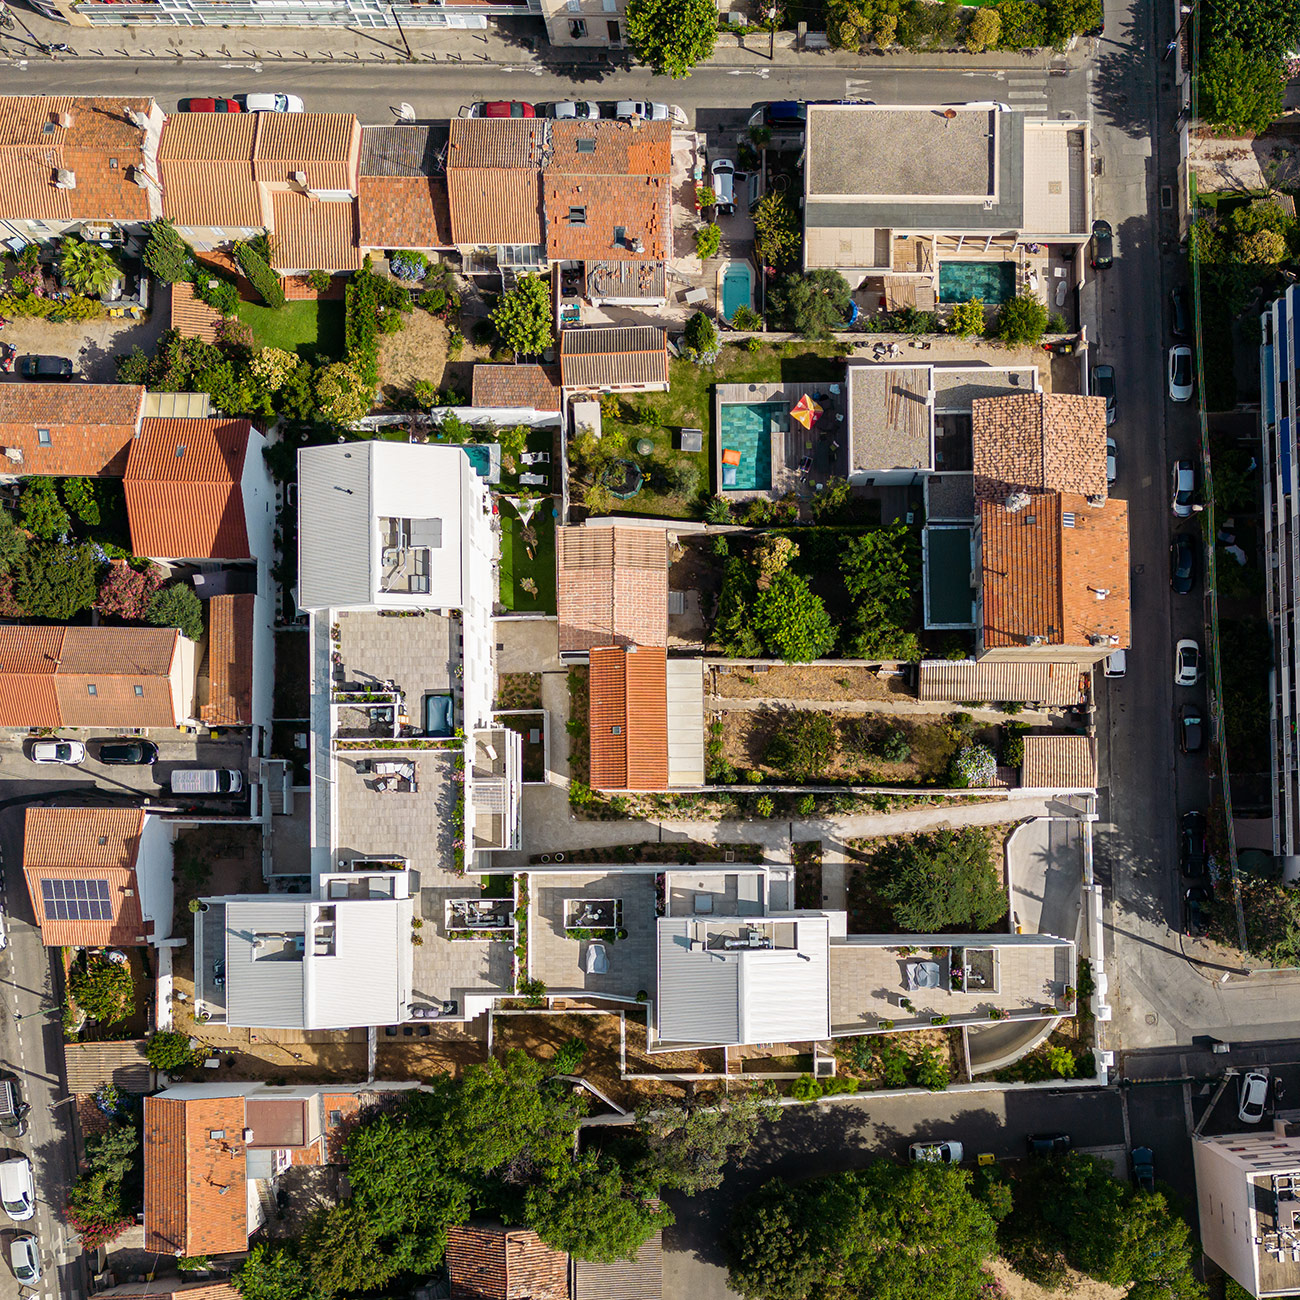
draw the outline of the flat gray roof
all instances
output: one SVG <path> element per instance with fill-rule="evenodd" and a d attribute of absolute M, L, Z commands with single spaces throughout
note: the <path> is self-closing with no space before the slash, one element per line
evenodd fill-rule
<path fill-rule="evenodd" d="M 985 366 L 954 367 L 936 366 L 934 372 L 935 406 L 937 412 L 955 412 L 970 414 L 974 400 L 982 398 L 1003 397 L 1012 394 L 1038 391 L 1038 376 L 1034 366 L 1013 369 Z"/>
<path fill-rule="evenodd" d="M 932 411 L 929 400 L 931 380 L 929 366 L 854 365 L 849 368 L 850 412 L 850 470 L 857 472 L 885 471 L 897 469 L 927 470 L 933 468 Z"/>

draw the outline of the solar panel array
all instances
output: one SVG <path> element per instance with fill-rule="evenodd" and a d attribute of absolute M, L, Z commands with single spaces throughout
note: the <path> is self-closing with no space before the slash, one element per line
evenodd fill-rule
<path fill-rule="evenodd" d="M 100 880 L 70 879 L 46 879 L 41 881 L 46 920 L 112 920 L 112 905 L 107 882 Z"/>

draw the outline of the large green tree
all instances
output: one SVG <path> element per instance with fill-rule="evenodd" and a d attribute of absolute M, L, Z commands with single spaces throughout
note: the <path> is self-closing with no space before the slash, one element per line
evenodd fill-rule
<path fill-rule="evenodd" d="M 113 284 L 122 278 L 122 270 L 114 257 L 100 245 L 77 238 L 65 237 L 60 246 L 58 261 L 59 274 L 64 284 L 78 294 L 101 295 L 109 291 Z"/>
<path fill-rule="evenodd" d="M 491 319 L 503 344 L 519 356 L 537 356 L 553 345 L 554 337 L 550 290 L 548 281 L 537 275 L 526 274 L 520 277 L 515 287 L 502 294 L 496 307 L 491 314 Z"/>
<path fill-rule="evenodd" d="M 1200 65 L 1198 105 L 1202 118 L 1226 134 L 1261 133 L 1283 112 L 1285 79 L 1280 52 L 1244 46 L 1236 39 L 1225 39 L 1211 44 Z"/>
<path fill-rule="evenodd" d="M 713 0 L 629 0 L 626 18 L 628 38 L 639 60 L 648 65 L 656 75 L 680 78 L 688 76 L 694 67 L 711 56 L 716 42 L 718 27 L 718 10 Z"/>
<path fill-rule="evenodd" d="M 366 1203 L 355 1197 L 329 1208 L 317 1217 L 307 1234 L 306 1249 L 311 1279 L 315 1290 L 322 1296 L 371 1291 L 387 1282 L 397 1272 L 398 1264 L 394 1254 L 381 1239 L 381 1232 Z"/>
<path fill-rule="evenodd" d="M 999 871 L 994 867 L 988 834 L 979 827 L 954 831 L 946 830 L 881 842 L 872 854 L 871 865 L 878 895 L 891 906 L 895 930 L 917 934 L 988 930 L 1006 915 L 1007 902 Z"/>
<path fill-rule="evenodd" d="M 92 544 L 67 545 L 57 542 L 39 542 L 30 546 L 20 563 L 16 585 L 17 600 L 31 616 L 65 622 L 92 605 L 96 599 L 101 563 Z"/>
<path fill-rule="evenodd" d="M 807 338 L 826 338 L 833 330 L 844 327 L 848 317 L 851 296 L 849 284 L 838 271 L 823 269 L 802 274 L 791 272 L 781 277 L 771 291 L 770 302 L 772 310 L 782 321 L 786 328 Z"/>
<path fill-rule="evenodd" d="M 638 1120 L 648 1148 L 650 1167 L 657 1181 L 690 1197 L 719 1186 L 728 1162 L 744 1154 L 753 1141 L 761 1125 L 776 1123 L 784 1113 L 771 1092 L 743 1092 L 724 1095 L 708 1106 L 693 1098 L 682 1102 L 661 1100 L 648 1104 L 638 1111 Z"/>
<path fill-rule="evenodd" d="M 319 1294 L 315 1289 L 307 1270 L 293 1249 L 284 1245 L 259 1242 L 252 1247 L 247 1257 L 230 1278 L 243 1300 L 318 1300 Z"/>
<path fill-rule="evenodd" d="M 820 597 L 813 593 L 806 579 L 787 568 L 775 576 L 767 590 L 758 592 L 753 605 L 754 626 L 768 649 L 787 662 L 806 662 L 823 657 L 833 648 L 836 638 L 836 629 Z"/>
<path fill-rule="evenodd" d="M 972 1195 L 970 1173 L 950 1166 L 923 1164 L 903 1166 L 882 1159 L 862 1170 L 812 1180 L 792 1187 L 772 1179 L 735 1213 L 727 1240 L 731 1287 L 752 1300 L 918 1300 L 977 1300 L 984 1288 L 983 1265 L 996 1250 L 995 1223 L 984 1203 Z"/>

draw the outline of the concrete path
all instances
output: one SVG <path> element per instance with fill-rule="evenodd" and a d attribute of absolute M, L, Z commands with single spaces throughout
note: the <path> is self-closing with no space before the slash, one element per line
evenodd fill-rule
<path fill-rule="evenodd" d="M 1014 919 L 1026 933 L 1044 933 L 1067 939 L 1077 939 L 1081 912 L 1081 894 L 1083 878 L 1082 844 L 1077 820 L 1053 818 L 1032 821 L 1016 829 L 1007 846 L 1007 864 Z"/>

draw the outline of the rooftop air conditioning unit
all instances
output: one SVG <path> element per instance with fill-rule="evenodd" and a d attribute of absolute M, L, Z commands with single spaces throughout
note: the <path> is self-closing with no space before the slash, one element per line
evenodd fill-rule
<path fill-rule="evenodd" d="M 74 119 L 72 114 L 65 112 L 60 112 L 55 115 L 55 120 L 58 125 L 65 129 L 70 128 L 73 124 Z"/>
<path fill-rule="evenodd" d="M 65 189 L 76 189 L 76 180 L 75 173 L 69 169 L 61 168 L 57 168 L 55 174 L 55 179 L 54 183 L 56 188 Z"/>

